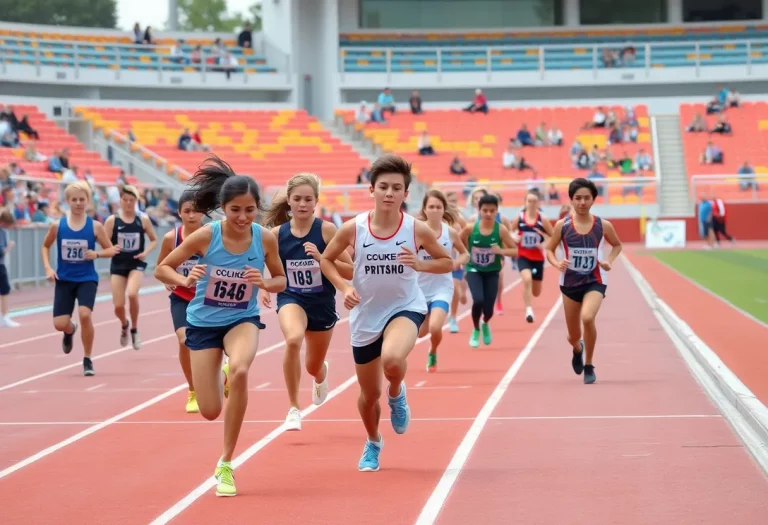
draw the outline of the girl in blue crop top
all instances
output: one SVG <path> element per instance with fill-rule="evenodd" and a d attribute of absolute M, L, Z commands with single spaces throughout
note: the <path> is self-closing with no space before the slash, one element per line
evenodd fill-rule
<path fill-rule="evenodd" d="M 112 258 L 120 249 L 112 244 L 102 224 L 86 215 L 86 209 L 93 199 L 89 184 L 84 181 L 76 181 L 65 188 L 65 197 L 70 210 L 68 214 L 57 222 L 51 224 L 43 242 L 41 255 L 47 278 L 55 282 L 53 309 L 53 324 L 55 329 L 63 333 L 62 349 L 65 354 L 69 354 L 73 346 L 73 336 L 79 325 L 72 320 L 76 299 L 78 304 L 78 310 L 84 354 L 83 363 L 84 375 L 91 376 L 95 374 L 91 358 L 94 335 L 92 316 L 99 280 L 94 262 L 95 258 Z M 50 262 L 50 248 L 55 242 L 57 250 L 57 263 L 55 271 Z M 97 241 L 103 247 L 101 251 L 94 250 Z"/>
<path fill-rule="evenodd" d="M 286 419 L 286 429 L 291 430 L 301 430 L 301 416 L 298 399 L 301 374 L 300 348 L 306 339 L 305 365 L 308 373 L 313 376 L 312 400 L 315 405 L 321 405 L 328 394 L 328 364 L 325 360 L 338 316 L 336 309 L 336 287 L 320 272 L 319 258 L 337 230 L 334 224 L 315 217 L 314 212 L 318 201 L 320 183 L 318 177 L 310 173 L 299 173 L 287 182 L 286 192 L 274 197 L 262 223 L 277 236 L 280 256 L 287 277 L 287 288 L 277 295 L 278 320 L 286 342 L 283 368 L 290 406 Z M 349 254 L 345 251 L 334 264 L 345 279 L 352 280 L 353 264 Z M 262 294 L 262 304 L 267 308 L 271 307 L 271 296 L 265 290 Z"/>
<path fill-rule="evenodd" d="M 225 213 L 225 220 L 211 222 L 185 238 L 156 268 L 155 277 L 167 285 L 195 288 L 195 295 L 187 309 L 186 345 L 190 350 L 192 377 L 200 414 L 208 420 L 215 420 L 220 415 L 223 403 L 222 392 L 228 398 L 225 436 L 222 455 L 214 472 L 217 482 L 216 494 L 220 496 L 235 496 L 236 492 L 231 461 L 245 414 L 248 397 L 248 372 L 257 350 L 260 330 L 266 327 L 260 321 L 257 288 L 273 293 L 282 291 L 286 285 L 286 278 L 279 258 L 277 241 L 273 233 L 254 223 L 261 206 L 260 190 L 255 180 L 248 176 L 235 175 L 229 165 L 214 156 L 207 160 L 190 182 L 196 210 L 207 214 L 219 208 Z M 186 276 L 177 272 L 177 267 L 195 255 L 200 255 L 198 262 Z M 223 353 L 228 355 L 230 361 L 222 367 Z M 267 279 L 263 274 L 265 265 L 272 277 Z"/>

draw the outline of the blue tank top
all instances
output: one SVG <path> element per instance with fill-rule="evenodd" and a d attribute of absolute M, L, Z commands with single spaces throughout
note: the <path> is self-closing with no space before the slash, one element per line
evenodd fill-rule
<path fill-rule="evenodd" d="M 332 283 L 322 274 L 319 263 L 305 253 L 304 243 L 309 242 L 313 243 L 322 254 L 327 246 L 322 235 L 323 220 L 316 217 L 307 235 L 302 238 L 295 237 L 291 232 L 290 221 L 280 225 L 278 237 L 279 253 L 285 272 L 287 280 L 286 289 L 277 296 L 279 308 L 281 299 L 294 299 L 306 308 L 319 304 L 335 306 L 335 300 L 336 290 Z M 311 317 L 311 310 L 306 313 Z"/>
<path fill-rule="evenodd" d="M 244 279 L 247 265 L 263 273 L 265 262 L 263 250 L 261 226 L 252 223 L 252 241 L 248 249 L 243 254 L 232 254 L 223 246 L 221 221 L 214 221 L 209 224 L 211 228 L 211 241 L 206 254 L 199 259 L 198 264 L 207 264 L 206 275 L 197 282 L 194 298 L 190 302 L 187 308 L 187 322 L 194 327 L 220 327 L 229 325 L 241 319 L 258 316 L 260 312 L 257 300 L 258 290 Z"/>
<path fill-rule="evenodd" d="M 577 287 L 596 283 L 606 284 L 606 273 L 600 267 L 598 263 L 603 259 L 603 247 L 604 243 L 602 222 L 600 217 L 593 216 L 593 225 L 589 232 L 583 235 L 576 231 L 572 221 L 572 217 L 568 216 L 565 220 L 562 228 L 560 245 L 563 251 L 564 257 L 569 261 L 569 265 L 565 272 L 560 274 L 560 285 L 567 287 Z"/>
<path fill-rule="evenodd" d="M 69 226 L 66 214 L 59 222 L 56 242 L 57 252 L 57 266 L 56 270 L 59 280 L 73 282 L 99 281 L 99 277 L 95 267 L 94 261 L 85 260 L 85 251 L 94 250 L 96 241 L 94 230 L 94 220 L 90 217 L 86 217 L 85 225 L 79 231 L 72 230 Z"/>

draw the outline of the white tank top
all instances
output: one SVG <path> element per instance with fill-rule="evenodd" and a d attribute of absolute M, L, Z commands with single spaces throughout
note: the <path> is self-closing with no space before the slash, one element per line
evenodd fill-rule
<path fill-rule="evenodd" d="M 369 223 L 370 211 L 357 216 L 355 220 L 356 227 L 354 269 L 352 284 L 360 298 L 360 302 L 350 313 L 351 344 L 357 348 L 374 342 L 380 337 L 387 323 L 394 314 L 405 311 L 410 311 L 423 314 L 427 313 L 426 299 L 418 284 L 418 272 L 398 261 L 398 256 L 404 246 L 414 253 L 418 253 L 415 243 L 415 219 L 410 215 L 402 214 L 401 224 L 397 231 L 387 239 L 377 238 L 371 233 Z"/>
<path fill-rule="evenodd" d="M 418 273 L 418 283 L 427 300 L 429 301 L 433 300 L 440 295 L 445 295 L 452 296 L 453 290 L 453 278 L 451 273 L 442 274 L 422 273 Z M 453 246 L 450 234 L 450 228 L 446 223 L 442 223 L 442 229 L 441 233 L 438 237 L 438 241 L 450 256 L 453 251 Z M 424 261 L 431 261 L 432 257 L 421 247 L 419 247 L 418 258 Z"/>

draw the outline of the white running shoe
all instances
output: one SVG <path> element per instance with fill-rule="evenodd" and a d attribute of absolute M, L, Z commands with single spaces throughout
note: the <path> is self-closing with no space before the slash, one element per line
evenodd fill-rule
<path fill-rule="evenodd" d="M 0 317 L 0 327 L 2 327 L 15 328 L 20 326 L 20 324 L 11 319 L 8 315 L 4 317 Z"/>
<path fill-rule="evenodd" d="M 322 383 L 318 384 L 313 380 L 312 400 L 315 405 L 320 405 L 324 402 L 328 395 L 329 390 L 328 383 L 329 366 L 327 360 L 324 363 L 326 374 L 325 372 L 325 377 Z"/>
<path fill-rule="evenodd" d="M 292 407 L 289 411 L 285 420 L 286 430 L 291 431 L 301 431 L 301 415 L 300 411 L 296 407 Z"/>
<path fill-rule="evenodd" d="M 533 323 L 535 318 L 534 316 L 534 312 L 532 307 L 526 307 L 526 321 L 529 323 Z"/>

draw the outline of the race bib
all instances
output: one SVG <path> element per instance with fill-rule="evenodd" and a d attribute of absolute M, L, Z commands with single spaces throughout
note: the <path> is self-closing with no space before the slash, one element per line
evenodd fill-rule
<path fill-rule="evenodd" d="M 234 269 L 215 266 L 211 268 L 208 279 L 208 283 L 205 291 L 204 304 L 212 307 L 232 309 L 247 309 L 252 296 L 253 286 L 245 280 L 246 269 Z"/>
<path fill-rule="evenodd" d="M 597 248 L 570 248 L 570 255 L 569 270 L 579 273 L 587 274 L 593 271 L 597 264 Z"/>
<path fill-rule="evenodd" d="M 139 247 L 140 233 L 122 233 L 118 232 L 117 237 L 117 244 L 121 251 L 122 252 L 131 252 L 138 251 Z"/>
<path fill-rule="evenodd" d="M 483 267 L 488 266 L 495 262 L 496 254 L 493 253 L 491 248 L 472 247 L 472 261 L 474 265 Z"/>
<path fill-rule="evenodd" d="M 540 241 L 540 235 L 536 232 L 529 232 L 527 231 L 522 234 L 521 244 L 523 248 L 536 248 Z"/>
<path fill-rule="evenodd" d="M 287 285 L 287 289 L 294 292 L 303 293 L 317 293 L 323 291 L 322 274 L 320 268 L 319 263 L 313 259 L 302 259 L 298 260 L 286 260 Z"/>
<path fill-rule="evenodd" d="M 61 252 L 62 260 L 68 262 L 81 262 L 85 261 L 85 253 L 88 249 L 88 244 L 87 240 L 81 239 L 61 239 Z"/>
<path fill-rule="evenodd" d="M 188 276 L 190 272 L 198 262 L 198 258 L 189 258 L 176 268 L 177 273 L 186 277 Z"/>

